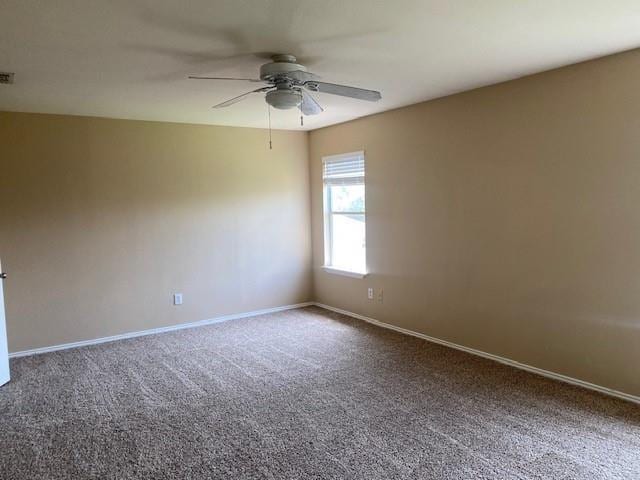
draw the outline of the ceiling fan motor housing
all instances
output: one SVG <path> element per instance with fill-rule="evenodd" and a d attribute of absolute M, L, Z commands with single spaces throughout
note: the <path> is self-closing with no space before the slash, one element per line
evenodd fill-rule
<path fill-rule="evenodd" d="M 289 73 L 299 71 L 306 72 L 307 68 L 304 66 L 296 63 L 296 57 L 292 55 L 273 55 L 273 62 L 265 64 L 260 67 L 260 79 L 268 82 L 277 80 L 278 76 L 283 76 Z"/>
<path fill-rule="evenodd" d="M 299 91 L 292 88 L 293 81 L 287 74 L 294 72 L 305 72 L 308 70 L 304 66 L 296 63 L 297 59 L 292 55 L 274 55 L 272 58 L 273 62 L 262 65 L 260 69 L 260 79 L 275 85 L 276 89 L 266 93 L 266 100 L 268 104 L 277 109 L 289 109 L 298 107 L 302 102 L 302 95 Z"/>

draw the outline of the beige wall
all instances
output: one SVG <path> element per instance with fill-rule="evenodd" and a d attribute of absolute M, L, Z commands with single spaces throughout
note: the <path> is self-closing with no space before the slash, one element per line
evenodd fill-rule
<path fill-rule="evenodd" d="M 639 396 L 640 393 L 640 54 L 638 50 L 389 112 L 312 132 L 310 138 L 314 286 L 316 300 L 399 326 Z M 323 273 L 321 156 L 362 149 L 366 151 L 368 279 L 360 280 Z M 384 303 L 366 300 L 366 287 L 384 288 Z"/>
<path fill-rule="evenodd" d="M 9 345 L 11 351 L 71 342 L 310 300 L 310 270 L 308 150 L 307 133 L 274 131 L 274 150 L 269 152 L 266 132 L 262 130 L 58 116 L 0 113 L 0 257 L 9 277 L 5 284 Z M 184 306 L 172 306 L 172 293 L 184 293 Z"/>

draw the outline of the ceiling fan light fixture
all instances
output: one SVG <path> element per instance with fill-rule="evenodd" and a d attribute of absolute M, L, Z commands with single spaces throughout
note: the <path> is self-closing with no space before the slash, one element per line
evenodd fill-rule
<path fill-rule="evenodd" d="M 266 93 L 266 100 L 268 104 L 277 109 L 285 110 L 298 107 L 302 102 L 302 95 L 300 92 L 293 90 L 277 89 Z"/>

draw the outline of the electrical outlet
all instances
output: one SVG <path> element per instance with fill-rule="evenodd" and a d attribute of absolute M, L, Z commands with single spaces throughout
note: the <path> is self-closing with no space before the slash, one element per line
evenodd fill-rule
<path fill-rule="evenodd" d="M 14 82 L 14 75 L 16 74 L 9 72 L 0 72 L 0 84 L 13 84 Z"/>
<path fill-rule="evenodd" d="M 183 294 L 181 293 L 176 293 L 173 295 L 174 305 L 182 305 L 183 303 Z"/>
<path fill-rule="evenodd" d="M 371 300 L 374 298 L 374 289 L 370 287 L 369 287 L 367 291 L 368 299 Z"/>
<path fill-rule="evenodd" d="M 378 302 L 383 303 L 383 290 L 381 287 L 378 292 Z"/>

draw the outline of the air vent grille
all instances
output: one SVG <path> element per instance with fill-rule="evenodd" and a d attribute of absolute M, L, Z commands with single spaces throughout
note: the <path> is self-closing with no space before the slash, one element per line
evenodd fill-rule
<path fill-rule="evenodd" d="M 14 82 L 14 73 L 4 72 L 0 72 L 0 84 L 13 84 Z"/>

